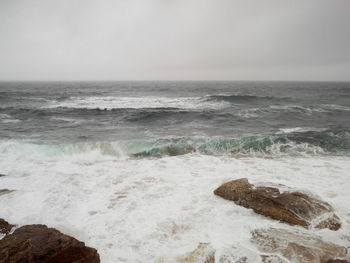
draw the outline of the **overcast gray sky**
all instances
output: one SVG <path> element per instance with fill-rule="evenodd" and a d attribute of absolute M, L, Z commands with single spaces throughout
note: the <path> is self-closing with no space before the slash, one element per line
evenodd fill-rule
<path fill-rule="evenodd" d="M 5 80 L 255 80 L 350 80 L 350 0 L 98 0 L 0 0 L 0 79 Z"/>

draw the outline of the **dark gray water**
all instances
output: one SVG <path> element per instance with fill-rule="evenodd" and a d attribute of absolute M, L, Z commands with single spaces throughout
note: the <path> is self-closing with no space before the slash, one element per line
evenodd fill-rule
<path fill-rule="evenodd" d="M 57 144 L 125 142 L 142 145 L 142 151 L 134 150 L 132 155 L 141 156 L 161 156 L 165 154 L 180 154 L 196 151 L 206 154 L 216 154 L 222 152 L 234 152 L 267 151 L 274 145 L 279 144 L 279 150 L 284 150 L 289 147 L 314 146 L 331 153 L 349 151 L 350 147 L 350 83 L 286 82 L 22 82 L 1 82 L 0 87 L 0 137 L 1 141 L 22 140 L 38 143 Z"/>

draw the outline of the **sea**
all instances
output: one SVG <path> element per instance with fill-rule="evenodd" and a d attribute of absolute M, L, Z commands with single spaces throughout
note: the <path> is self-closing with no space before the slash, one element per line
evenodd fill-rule
<path fill-rule="evenodd" d="M 74 237 L 97 249 L 103 263 L 128 262 L 171 262 L 175 258 L 195 249 L 201 243 L 209 243 L 216 251 L 216 258 L 243 255 L 255 263 L 259 253 L 250 240 L 252 231 L 271 227 L 310 232 L 323 237 L 326 241 L 350 247 L 350 82 L 314 82 L 156 81 L 110 82 L 0 82 L 0 175 L 0 189 L 15 190 L 0 196 L 0 216 L 13 224 L 46 224 Z M 305 230 L 270 219 L 214 195 L 213 191 L 224 182 L 247 177 L 250 182 L 283 185 L 313 194 L 332 205 L 342 222 L 342 228 L 337 231 L 314 229 Z"/>

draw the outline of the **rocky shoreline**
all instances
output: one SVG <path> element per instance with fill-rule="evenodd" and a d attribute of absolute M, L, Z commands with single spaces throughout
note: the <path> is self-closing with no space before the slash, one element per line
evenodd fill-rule
<path fill-rule="evenodd" d="M 322 229 L 326 228 L 333 231 L 338 231 L 341 227 L 341 222 L 339 217 L 335 213 L 333 208 L 329 204 L 310 194 L 304 193 L 287 187 L 283 185 L 274 186 L 257 184 L 257 185 L 250 184 L 247 178 L 243 178 L 227 182 L 215 189 L 214 194 L 231 201 L 238 205 L 251 209 L 257 213 L 288 224 L 297 226 L 301 226 L 307 229 L 316 228 Z M 260 257 L 262 262 L 266 263 L 270 262 L 281 263 L 349 263 L 350 257 L 348 248 L 324 241 L 321 236 L 317 236 L 298 229 L 292 232 L 282 229 L 270 228 L 272 229 L 259 229 L 252 231 L 251 241 L 258 249 L 261 253 Z M 237 262 L 236 263 L 250 262 L 245 256 L 235 260 L 223 260 L 219 259 L 219 263 Z"/>
<path fill-rule="evenodd" d="M 214 194 L 227 200 L 233 201 L 237 205 L 250 209 L 259 214 L 287 224 L 296 226 L 295 231 L 276 228 L 262 229 L 256 229 L 251 232 L 251 243 L 260 254 L 254 259 L 242 255 L 238 256 L 233 254 L 217 255 L 215 250 L 209 243 L 200 243 L 195 250 L 174 258 L 168 258 L 164 257 L 155 259 L 155 263 L 177 262 L 188 263 L 247 263 L 252 262 L 275 263 L 350 263 L 349 248 L 328 242 L 326 237 L 314 234 L 309 230 L 314 228 L 336 231 L 342 227 L 341 219 L 337 216 L 332 206 L 314 195 L 289 188 L 283 185 L 261 184 L 251 184 L 246 178 L 226 182 L 215 190 Z M 0 218 L 0 263 L 15 263 L 19 262 L 32 263 L 100 263 L 100 257 L 96 249 L 88 247 L 82 242 L 55 229 L 42 225 L 28 225 L 17 227 Z M 5 188 L 6 194 L 12 192 Z"/>

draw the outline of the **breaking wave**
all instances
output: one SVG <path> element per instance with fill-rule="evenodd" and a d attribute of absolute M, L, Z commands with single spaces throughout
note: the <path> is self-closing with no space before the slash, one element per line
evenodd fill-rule
<path fill-rule="evenodd" d="M 139 158 L 157 158 L 167 156 L 174 156 L 192 153 L 207 155 L 223 155 L 237 157 L 263 157 L 302 156 L 312 155 L 337 154 L 350 151 L 350 133 L 344 130 L 334 131 L 303 131 L 297 130 L 284 134 L 278 133 L 274 135 L 264 136 L 249 136 L 237 138 L 199 138 L 193 137 L 167 138 L 152 140 L 119 141 L 109 142 L 88 142 L 69 144 L 48 144 L 20 143 L 17 141 L 4 141 L 0 143 L 0 153 L 21 152 L 24 154 L 35 152 L 50 156 L 73 155 L 82 154 L 90 152 L 96 152 L 103 155 L 118 157 Z"/>
<path fill-rule="evenodd" d="M 106 96 L 104 97 L 74 97 L 60 101 L 55 101 L 44 107 L 45 108 L 65 108 L 88 109 L 105 109 L 109 110 L 114 109 L 135 109 L 166 108 L 189 109 L 219 109 L 228 105 L 223 102 L 208 101 L 200 97 L 179 97 L 175 98 L 167 97 L 122 97 Z"/>
<path fill-rule="evenodd" d="M 206 98 L 209 101 L 222 101 L 238 103 L 250 103 L 260 101 L 260 102 L 267 101 L 273 101 L 288 100 L 288 98 L 279 98 L 271 96 L 263 96 L 247 95 L 233 94 L 227 95 L 223 94 L 220 94 L 216 95 L 207 95 Z"/>

